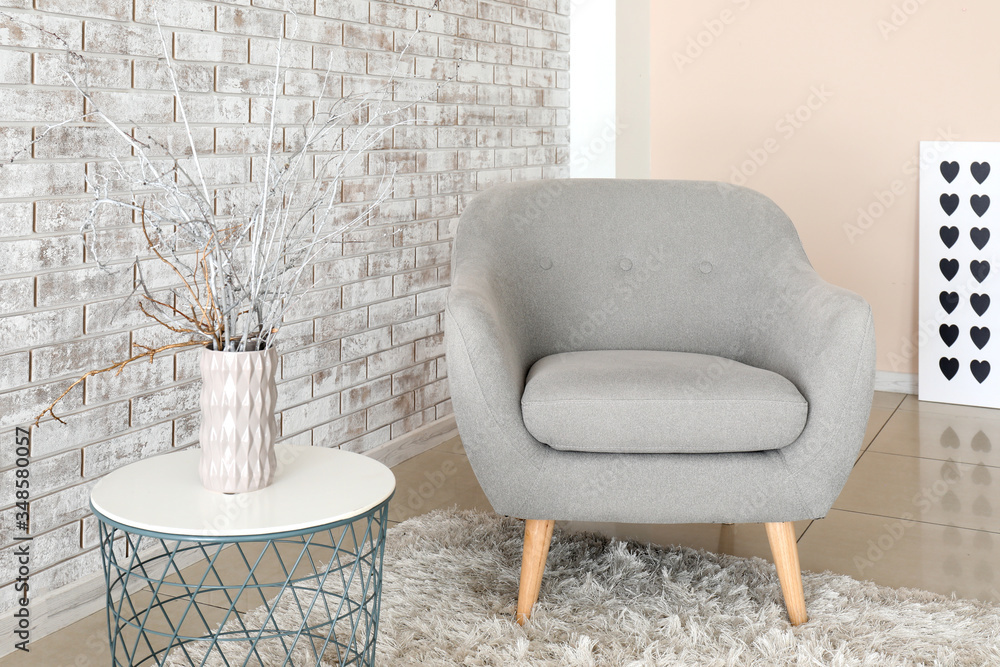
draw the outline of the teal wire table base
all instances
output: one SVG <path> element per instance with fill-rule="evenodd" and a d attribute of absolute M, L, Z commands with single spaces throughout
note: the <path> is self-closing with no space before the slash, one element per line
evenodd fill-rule
<path fill-rule="evenodd" d="M 388 505 L 388 499 L 370 511 L 347 520 L 293 532 L 247 536 L 196 537 L 149 532 L 116 523 L 95 511 L 100 527 L 100 543 L 107 588 L 107 613 L 112 660 L 114 666 L 161 665 L 238 666 L 374 665 Z"/>

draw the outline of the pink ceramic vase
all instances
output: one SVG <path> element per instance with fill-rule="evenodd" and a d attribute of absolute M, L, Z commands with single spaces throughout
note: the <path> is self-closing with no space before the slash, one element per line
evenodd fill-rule
<path fill-rule="evenodd" d="M 277 429 L 275 418 L 277 353 L 272 349 L 244 352 L 222 352 L 206 349 L 201 352 L 200 367 L 202 376 L 200 441 L 202 450 L 199 468 L 202 484 L 209 490 L 225 493 L 242 493 L 264 488 L 272 482 L 276 465 L 274 443 Z"/>

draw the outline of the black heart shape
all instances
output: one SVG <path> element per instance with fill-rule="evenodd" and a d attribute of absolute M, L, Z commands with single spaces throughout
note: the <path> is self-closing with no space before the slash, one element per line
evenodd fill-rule
<path fill-rule="evenodd" d="M 982 295 L 974 293 L 970 297 L 970 304 L 977 315 L 981 316 L 986 312 L 990 305 L 990 297 L 987 293 Z"/>
<path fill-rule="evenodd" d="M 974 469 L 972 475 L 972 480 L 974 484 L 989 486 L 992 481 L 992 476 L 987 468 L 983 463 L 979 463 Z M 974 512 L 975 510 L 975 504 L 974 506 Z"/>
<path fill-rule="evenodd" d="M 958 162 L 953 161 L 951 162 L 941 162 L 940 169 L 942 175 L 948 183 L 951 183 L 959 173 L 960 167 Z"/>
<path fill-rule="evenodd" d="M 970 369 L 974 377 L 981 385 L 990 374 L 990 365 L 988 361 L 973 360 L 970 365 Z"/>
<path fill-rule="evenodd" d="M 950 490 L 940 498 L 939 503 L 943 509 L 949 512 L 957 512 L 961 510 L 961 503 L 954 491 Z M 947 571 L 950 569 L 955 576 L 961 573 L 961 565 L 956 562 L 950 566 L 946 561 L 942 569 Z"/>
<path fill-rule="evenodd" d="M 940 204 L 947 215 L 952 215 L 957 209 L 960 202 L 959 196 L 956 194 L 942 194 L 940 197 Z"/>
<path fill-rule="evenodd" d="M 990 238 L 990 231 L 986 228 L 973 227 L 970 231 L 970 237 L 975 246 L 980 250 L 984 249 Z"/>
<path fill-rule="evenodd" d="M 978 282 L 982 283 L 990 273 L 990 265 L 988 261 L 983 261 L 973 260 L 970 264 L 970 268 L 973 275 Z"/>
<path fill-rule="evenodd" d="M 939 231 L 940 237 L 946 247 L 951 248 L 959 238 L 959 231 L 957 227 L 953 226 L 942 226 Z"/>
<path fill-rule="evenodd" d="M 974 161 L 971 165 L 970 170 L 975 180 L 981 185 L 986 180 L 990 173 L 990 164 L 987 162 L 980 163 Z"/>
<path fill-rule="evenodd" d="M 980 217 L 982 217 L 988 209 L 990 205 L 990 199 L 988 195 L 972 195 L 970 202 L 975 213 Z"/>
<path fill-rule="evenodd" d="M 971 446 L 974 451 L 991 452 L 992 446 L 989 437 L 980 430 L 973 438 L 971 442 Z"/>
<path fill-rule="evenodd" d="M 957 373 L 960 366 L 959 361 L 955 358 L 950 358 L 942 357 L 939 362 L 939 366 L 943 374 L 947 380 L 951 380 Z"/>
<path fill-rule="evenodd" d="M 939 328 L 939 334 L 941 338 L 948 347 L 952 346 L 959 336 L 959 328 L 955 325 L 941 324 Z"/>
<path fill-rule="evenodd" d="M 942 447 L 947 448 L 959 448 L 961 443 L 956 433 L 950 425 L 941 435 L 939 440 Z"/>
<path fill-rule="evenodd" d="M 949 314 L 953 312 L 958 305 L 960 300 L 959 295 L 955 292 L 941 291 L 939 298 L 940 302 L 945 311 Z"/>
<path fill-rule="evenodd" d="M 941 259 L 939 265 L 941 271 L 948 281 L 952 280 L 959 270 L 959 264 L 957 259 Z"/>
<path fill-rule="evenodd" d="M 988 327 L 977 327 L 973 326 L 970 331 L 970 337 L 979 350 L 983 349 L 990 339 L 990 331 Z"/>

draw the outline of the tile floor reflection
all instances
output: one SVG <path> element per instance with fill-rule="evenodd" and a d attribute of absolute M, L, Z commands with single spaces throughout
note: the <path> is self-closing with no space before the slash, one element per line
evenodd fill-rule
<path fill-rule="evenodd" d="M 1000 410 L 918 402 L 914 396 L 877 392 L 861 452 L 845 488 L 826 519 L 796 522 L 802 567 L 815 571 L 827 570 L 889 586 L 917 588 L 1000 603 Z M 394 523 L 439 508 L 492 510 L 471 469 L 460 441 L 456 438 L 395 467 L 397 493 L 390 505 L 389 519 Z M 563 529 L 595 531 L 621 538 L 632 538 L 662 544 L 678 544 L 741 556 L 770 557 L 766 536 L 761 525 L 647 525 L 565 522 Z M 107 664 L 107 650 L 100 645 L 106 634 L 103 611 L 32 644 L 31 656 L 8 656 L 0 660 L 1 667 L 78 665 L 81 655 L 87 665 Z"/>

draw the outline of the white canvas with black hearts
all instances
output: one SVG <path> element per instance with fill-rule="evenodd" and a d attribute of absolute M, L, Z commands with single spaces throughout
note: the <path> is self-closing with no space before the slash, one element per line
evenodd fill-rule
<path fill-rule="evenodd" d="M 1000 298 L 1000 257 L 1000 229 L 993 225 L 1000 215 L 1000 142 L 921 142 L 920 183 L 919 400 L 1000 408 Z"/>

